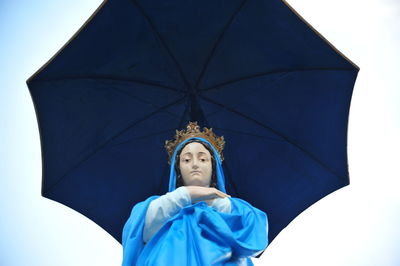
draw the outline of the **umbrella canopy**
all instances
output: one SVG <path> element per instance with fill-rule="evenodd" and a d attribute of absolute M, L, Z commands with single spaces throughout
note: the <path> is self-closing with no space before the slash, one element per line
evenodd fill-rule
<path fill-rule="evenodd" d="M 43 172 L 42 195 L 72 208 L 91 219 L 120 241 L 123 226 L 134 204 L 156 194 L 165 194 L 168 190 L 169 169 L 164 144 L 165 140 L 173 138 L 176 129 L 183 129 L 189 121 L 197 121 L 201 126 L 212 127 L 215 133 L 224 136 L 226 141 L 224 168 L 227 192 L 231 195 L 245 200 L 269 214 L 269 242 L 302 211 L 329 193 L 349 184 L 346 143 L 349 107 L 353 88 L 359 68 L 342 55 L 298 15 L 283 0 L 219 0 L 190 1 L 186 0 L 106 0 L 62 49 L 27 81 L 36 111 L 41 140 Z"/>

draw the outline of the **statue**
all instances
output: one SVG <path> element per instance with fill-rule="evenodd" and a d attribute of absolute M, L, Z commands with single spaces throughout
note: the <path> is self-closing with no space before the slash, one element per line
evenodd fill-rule
<path fill-rule="evenodd" d="M 122 238 L 123 250 L 123 266 L 142 265 L 254 265 L 249 257 L 254 257 L 261 253 L 268 245 L 268 219 L 265 213 L 243 200 L 226 194 L 223 170 L 221 164 L 224 158 L 222 153 L 225 143 L 224 138 L 216 136 L 212 130 L 205 128 L 202 132 L 196 122 L 190 122 L 186 130 L 176 131 L 175 140 L 166 141 L 165 146 L 169 156 L 170 169 L 169 192 L 161 196 L 155 195 L 135 205 L 129 218 L 124 225 Z"/>

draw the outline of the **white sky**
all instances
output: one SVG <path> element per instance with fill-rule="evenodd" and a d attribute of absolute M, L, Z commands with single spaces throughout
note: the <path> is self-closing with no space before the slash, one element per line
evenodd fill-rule
<path fill-rule="evenodd" d="M 350 112 L 348 142 L 349 167 L 351 184 L 319 201 L 299 216 L 285 229 L 281 232 L 260 259 L 254 261 L 256 265 L 359 266 L 389 266 L 400 265 L 399 245 L 400 241 L 400 139 L 400 49 L 400 2 L 396 0 L 288 0 L 290 4 L 315 28 L 336 47 L 361 68 L 354 90 Z M 65 206 L 40 196 L 41 176 L 40 142 L 34 108 L 25 81 L 30 76 L 60 49 L 100 4 L 102 0 L 70 0 L 12 1 L 0 0 L 0 234 L 0 265 L 14 266 L 87 265 L 122 265 L 122 247 L 111 236 L 89 219 Z"/>

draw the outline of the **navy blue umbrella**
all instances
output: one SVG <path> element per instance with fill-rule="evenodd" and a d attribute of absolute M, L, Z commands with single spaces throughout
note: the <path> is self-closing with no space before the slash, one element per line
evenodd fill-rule
<path fill-rule="evenodd" d="M 27 81 L 34 104 L 40 132 L 43 174 L 42 195 L 72 208 L 94 221 L 111 234 L 116 240 L 121 241 L 122 228 L 134 204 L 152 195 L 167 193 L 169 168 L 163 142 L 174 137 L 175 129 L 182 129 L 190 121 L 197 121 L 200 126 L 212 127 L 215 133 L 224 136 L 226 141 L 224 168 L 227 192 L 233 196 L 244 199 L 268 214 L 270 226 L 269 242 L 300 213 L 318 200 L 349 183 L 346 146 L 349 107 L 353 88 L 359 68 L 333 47 L 282 0 L 205 0 L 199 1 L 177 0 L 106 0 L 61 50 Z"/>

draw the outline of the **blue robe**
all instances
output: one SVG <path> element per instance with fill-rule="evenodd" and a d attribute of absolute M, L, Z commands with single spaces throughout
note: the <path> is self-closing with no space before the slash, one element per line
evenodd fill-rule
<path fill-rule="evenodd" d="M 143 241 L 143 231 L 146 212 L 150 202 L 160 196 L 151 196 L 146 200 L 135 205 L 128 220 L 124 225 L 122 238 L 123 250 L 123 266 L 140 265 L 164 265 L 168 266 L 175 265 L 253 265 L 249 257 L 257 255 L 267 247 L 268 222 L 266 214 L 245 201 L 238 198 L 230 198 L 232 207 L 231 213 L 221 213 L 208 206 L 206 202 L 200 202 L 184 207 L 177 214 L 166 221 L 156 234 L 145 245 Z"/>

